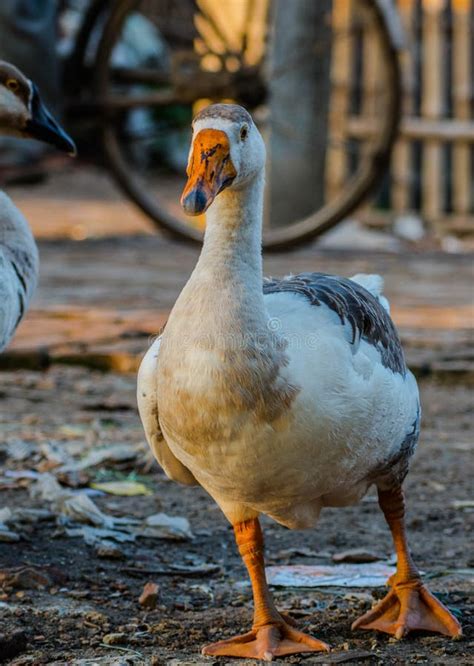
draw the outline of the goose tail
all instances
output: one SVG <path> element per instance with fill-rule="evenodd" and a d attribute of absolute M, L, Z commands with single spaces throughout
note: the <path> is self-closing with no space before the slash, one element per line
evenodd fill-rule
<path fill-rule="evenodd" d="M 386 297 L 383 295 L 384 281 L 383 277 L 377 274 L 356 274 L 350 278 L 350 279 L 366 289 L 370 293 L 376 298 L 388 313 L 390 313 L 390 304 Z"/>

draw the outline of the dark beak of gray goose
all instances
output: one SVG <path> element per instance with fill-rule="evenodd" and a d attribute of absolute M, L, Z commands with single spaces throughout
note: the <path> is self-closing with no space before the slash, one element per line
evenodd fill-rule
<path fill-rule="evenodd" d="M 26 124 L 25 131 L 30 137 L 52 145 L 58 149 L 72 156 L 76 155 L 76 147 L 74 142 L 53 117 L 45 106 L 41 100 L 37 87 L 33 83 L 32 88 L 31 111 L 31 117 Z"/>

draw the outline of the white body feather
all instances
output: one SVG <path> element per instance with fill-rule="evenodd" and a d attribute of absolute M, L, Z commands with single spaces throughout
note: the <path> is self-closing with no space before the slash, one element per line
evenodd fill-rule
<path fill-rule="evenodd" d="M 26 220 L 7 195 L 0 191 L 0 351 L 5 348 L 26 311 L 37 286 L 39 262 L 37 249 L 33 236 Z"/>

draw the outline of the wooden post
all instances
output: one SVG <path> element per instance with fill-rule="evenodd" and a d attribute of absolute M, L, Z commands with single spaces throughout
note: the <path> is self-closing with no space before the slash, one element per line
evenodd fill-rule
<path fill-rule="evenodd" d="M 452 42 L 453 56 L 453 97 L 454 115 L 457 120 L 470 120 L 470 97 L 472 93 L 472 77 L 474 73 L 471 69 L 471 41 L 473 37 L 470 21 L 472 6 L 471 0 L 453 0 L 452 4 L 453 22 L 453 38 Z M 453 150 L 453 206 L 455 213 L 466 214 L 472 211 L 471 205 L 471 194 L 473 178 L 469 144 L 460 141 L 454 143 Z"/>
<path fill-rule="evenodd" d="M 362 102 L 361 115 L 369 117 L 375 126 L 380 122 L 379 118 L 378 97 L 381 92 L 380 87 L 380 67 L 382 55 L 380 47 L 380 39 L 373 24 L 367 24 L 363 32 L 362 59 Z"/>
<path fill-rule="evenodd" d="M 332 14 L 333 36 L 333 44 L 331 60 L 331 90 L 329 124 L 329 143 L 327 153 L 325 176 L 326 196 L 328 200 L 333 199 L 343 186 L 347 175 L 348 163 L 345 148 L 347 136 L 345 127 L 348 119 L 350 96 L 351 60 L 353 53 L 353 41 L 350 33 L 352 10 L 352 0 L 334 0 Z"/>
<path fill-rule="evenodd" d="M 380 36 L 376 30 L 373 21 L 367 21 L 363 12 L 362 17 L 364 27 L 362 34 L 362 74 L 361 89 L 362 97 L 359 111 L 360 117 L 370 123 L 375 137 L 379 131 L 381 120 L 380 110 L 383 106 L 383 100 L 384 92 L 381 86 L 382 81 L 380 75 L 382 55 Z M 366 141 L 362 141 L 357 154 L 358 161 L 365 160 L 372 149 L 370 137 Z M 363 202 L 358 208 L 358 214 L 363 214 L 373 203 L 373 197 Z"/>
<path fill-rule="evenodd" d="M 280 226 L 302 219 L 322 205 L 324 197 L 324 169 L 326 152 L 329 90 L 330 86 L 329 77 L 331 43 L 330 0 L 311 1 L 305 0 L 274 0 L 272 4 L 273 16 L 273 27 L 270 75 L 270 140 L 269 145 L 270 225 Z"/>
<path fill-rule="evenodd" d="M 442 84 L 444 68 L 444 61 L 442 55 L 442 13 L 446 0 L 423 0 L 423 21 L 422 28 L 423 50 L 422 75 L 423 86 L 422 109 L 422 115 L 431 120 L 439 118 L 443 113 L 442 98 Z M 444 205 L 443 192 L 443 180 L 442 145 L 438 139 L 430 139 L 425 142 L 423 149 L 422 174 L 422 184 L 423 192 L 422 211 L 427 220 L 432 222 L 439 218 Z"/>
<path fill-rule="evenodd" d="M 411 143 L 402 134 L 395 144 L 392 159 L 392 171 L 391 204 L 394 210 L 399 213 L 409 209 L 412 180 L 411 157 Z M 407 39 L 408 44 L 401 57 L 402 76 L 403 86 L 402 112 L 405 117 L 413 112 L 414 73 L 413 52 L 413 27 L 415 0 L 398 0 L 398 7 Z"/>

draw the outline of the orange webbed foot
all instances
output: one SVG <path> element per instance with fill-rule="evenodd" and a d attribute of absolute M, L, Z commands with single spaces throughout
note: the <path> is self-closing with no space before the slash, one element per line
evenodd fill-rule
<path fill-rule="evenodd" d="M 326 643 L 307 635 L 291 626 L 283 619 L 279 624 L 270 624 L 255 628 L 245 634 L 241 635 L 206 646 L 202 649 L 202 654 L 210 656 L 223 656 L 249 658 L 272 661 L 273 657 L 312 652 L 329 651 L 329 647 Z"/>
<path fill-rule="evenodd" d="M 433 596 L 425 586 L 419 581 L 412 581 L 405 583 L 395 584 L 387 595 L 372 609 L 356 620 L 352 625 L 352 629 L 375 629 L 393 635 L 399 640 L 412 631 L 419 630 L 439 633 L 454 638 L 462 635 L 461 626 L 457 620 L 441 602 Z"/>

